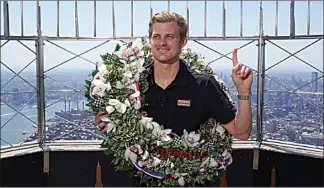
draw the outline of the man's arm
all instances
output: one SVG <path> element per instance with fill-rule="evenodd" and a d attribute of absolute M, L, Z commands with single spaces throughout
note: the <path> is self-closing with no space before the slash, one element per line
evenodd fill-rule
<path fill-rule="evenodd" d="M 210 78 L 207 84 L 207 88 L 206 92 L 207 94 L 205 103 L 208 114 L 209 117 L 213 117 L 218 122 L 222 124 L 229 132 L 232 135 L 236 138 L 242 140 L 247 140 L 250 134 L 252 126 L 252 117 L 251 104 L 251 100 L 238 100 L 238 109 L 232 104 L 227 96 L 221 87 L 218 83 L 215 78 Z M 239 95 L 244 95 L 246 94 L 240 91 Z"/>
<path fill-rule="evenodd" d="M 248 140 L 249 137 L 251 132 L 252 126 L 252 117 L 251 100 L 238 100 L 238 109 L 236 114 L 235 119 L 230 122 L 226 124 L 224 124 L 224 127 L 236 138 L 242 140 Z"/>
<path fill-rule="evenodd" d="M 239 95 L 244 97 L 239 97 L 238 104 L 238 109 L 236 110 L 232 103 L 231 103 L 221 87 L 218 83 L 214 78 L 209 79 L 207 85 L 206 108 L 207 106 L 208 115 L 215 118 L 219 122 L 236 138 L 242 140 L 247 140 L 250 135 L 252 127 L 252 116 L 251 101 L 250 97 L 248 97 L 251 90 L 251 86 L 253 79 L 252 71 L 244 65 L 237 63 L 237 50 L 233 50 L 233 63 L 232 78 L 236 86 Z"/>
<path fill-rule="evenodd" d="M 246 140 L 248 139 L 252 128 L 252 119 L 251 100 L 249 95 L 251 91 L 251 86 L 253 79 L 253 72 L 248 68 L 242 64 L 237 62 L 237 49 L 234 49 L 233 54 L 233 67 L 231 76 L 236 86 L 238 92 L 238 112 L 234 120 L 229 123 L 223 126 L 234 136 L 239 139 Z M 243 98 L 239 97 L 239 96 L 243 96 L 248 96 Z"/>

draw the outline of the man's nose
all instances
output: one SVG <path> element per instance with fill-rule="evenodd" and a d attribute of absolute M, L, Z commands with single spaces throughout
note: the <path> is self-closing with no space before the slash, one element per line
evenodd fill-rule
<path fill-rule="evenodd" d="M 166 44 L 166 39 L 162 38 L 160 41 L 160 45 L 166 45 L 167 43 Z"/>

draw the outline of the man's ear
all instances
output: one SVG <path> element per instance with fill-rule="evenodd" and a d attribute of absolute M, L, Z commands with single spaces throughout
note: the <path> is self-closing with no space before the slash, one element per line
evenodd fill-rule
<path fill-rule="evenodd" d="M 186 36 L 185 36 L 182 41 L 181 48 L 182 48 L 186 45 L 188 41 L 188 37 Z"/>

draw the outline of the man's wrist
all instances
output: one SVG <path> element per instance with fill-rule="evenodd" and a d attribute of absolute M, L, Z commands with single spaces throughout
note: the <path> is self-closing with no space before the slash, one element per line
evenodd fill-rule
<path fill-rule="evenodd" d="M 237 94 L 240 95 L 249 95 L 251 93 L 251 89 L 250 88 L 247 88 L 243 89 L 237 89 Z"/>
<path fill-rule="evenodd" d="M 237 98 L 240 100 L 250 100 L 251 98 L 252 92 L 251 94 L 251 89 L 238 89 Z"/>

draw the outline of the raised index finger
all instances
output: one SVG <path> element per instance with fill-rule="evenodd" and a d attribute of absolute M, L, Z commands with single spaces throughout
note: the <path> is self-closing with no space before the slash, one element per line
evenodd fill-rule
<path fill-rule="evenodd" d="M 233 64 L 233 66 L 236 66 L 238 62 L 237 61 L 237 49 L 236 48 L 234 49 L 232 54 L 233 54 L 232 60 Z"/>

